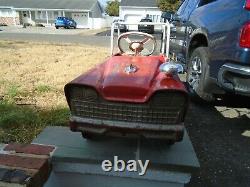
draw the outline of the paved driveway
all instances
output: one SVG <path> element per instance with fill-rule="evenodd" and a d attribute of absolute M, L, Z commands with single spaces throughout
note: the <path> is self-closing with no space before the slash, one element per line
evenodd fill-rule
<path fill-rule="evenodd" d="M 1 32 L 4 33 L 13 33 L 20 34 L 18 33 L 29 34 L 43 34 L 62 35 L 78 35 L 76 34 L 85 35 L 94 35 L 97 33 L 103 32 L 107 29 L 65 29 L 63 28 L 57 29 L 54 27 L 53 26 L 49 27 L 29 27 L 23 28 L 23 26 L 0 26 Z"/>
<path fill-rule="evenodd" d="M 204 105 L 192 103 L 189 109 L 186 121 L 186 126 L 201 165 L 200 171 L 194 175 L 188 187 L 199 187 L 203 186 L 220 187 L 224 186 L 231 187 L 248 187 L 250 184 L 250 98 L 234 96 L 225 101 L 218 102 L 212 105 L 202 104 Z"/>
<path fill-rule="evenodd" d="M 0 39 L 5 40 L 15 40 L 36 41 L 50 42 L 61 43 L 78 43 L 82 44 L 99 46 L 108 47 L 110 46 L 110 37 L 106 36 L 96 36 L 95 34 L 100 32 L 103 30 L 99 30 L 77 29 L 60 29 L 50 28 L 30 27 L 26 28 L 16 27 L 0 27 Z"/>
<path fill-rule="evenodd" d="M 62 43 L 77 43 L 89 45 L 101 46 L 110 48 L 110 30 L 102 29 L 98 30 L 78 29 L 62 29 L 34 27 L 29 27 L 25 28 L 19 27 L 11 27 L 7 26 L 9 27 L 0 27 L 0 39 L 9 40 L 16 40 L 39 41 L 49 42 Z M 158 50 L 159 52 L 161 35 L 158 33 L 154 34 L 158 42 L 158 47 L 157 52 Z"/>
<path fill-rule="evenodd" d="M 91 36 L 71 35 L 61 35 L 41 34 L 27 34 L 19 33 L 21 34 L 11 33 L 1 33 L 1 30 L 0 33 L 0 40 L 15 40 L 34 41 L 50 42 L 61 43 L 76 43 L 90 45 L 100 46 L 105 47 L 109 47 L 110 39 L 110 37 L 104 37 L 106 36 L 101 37 L 97 36 Z"/>

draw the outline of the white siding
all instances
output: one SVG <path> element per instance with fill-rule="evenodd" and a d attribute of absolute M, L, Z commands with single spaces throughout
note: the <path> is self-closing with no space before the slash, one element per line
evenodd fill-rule
<path fill-rule="evenodd" d="M 89 28 L 92 29 L 98 29 L 102 28 L 107 27 L 107 21 L 103 18 L 88 18 L 90 19 L 90 23 Z"/>

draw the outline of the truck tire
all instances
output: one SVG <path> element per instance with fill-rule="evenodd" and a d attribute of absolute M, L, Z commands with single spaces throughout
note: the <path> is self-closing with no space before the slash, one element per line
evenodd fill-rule
<path fill-rule="evenodd" d="M 208 48 L 206 47 L 197 47 L 192 53 L 188 63 L 187 72 L 187 78 L 186 78 L 188 89 L 192 97 L 192 98 L 200 100 L 201 99 L 207 102 L 213 102 L 215 99 L 214 95 L 205 91 L 204 90 L 205 87 L 207 83 L 208 77 L 208 73 L 209 67 L 208 69 L 209 59 Z"/>

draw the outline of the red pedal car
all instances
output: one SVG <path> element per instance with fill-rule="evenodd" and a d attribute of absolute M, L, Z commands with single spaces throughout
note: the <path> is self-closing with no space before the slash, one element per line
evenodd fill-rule
<path fill-rule="evenodd" d="M 188 94 L 185 87 L 178 77 L 178 71 L 183 71 L 183 67 L 167 60 L 170 33 L 165 31 L 170 28 L 168 24 L 161 24 L 163 31 L 163 38 L 167 38 L 161 41 L 161 54 L 155 55 L 157 44 L 155 37 L 146 33 L 136 32 L 129 32 L 119 35 L 118 42 L 119 53 L 114 54 L 103 63 L 80 76 L 65 86 L 65 93 L 71 112 L 70 125 L 71 131 L 81 131 L 84 138 L 90 139 L 98 135 L 115 136 L 133 135 L 140 136 L 147 138 L 167 140 L 172 143 L 182 140 L 184 132 L 184 120 L 188 104 Z M 114 26 L 113 26 L 111 39 L 112 51 L 113 51 Z M 120 24 L 129 24 L 124 22 Z"/>

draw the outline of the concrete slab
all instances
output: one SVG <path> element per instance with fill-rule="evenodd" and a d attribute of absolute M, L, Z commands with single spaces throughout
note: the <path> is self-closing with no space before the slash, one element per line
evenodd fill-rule
<path fill-rule="evenodd" d="M 89 141 L 82 138 L 81 133 L 71 132 L 69 128 L 59 127 L 48 127 L 32 142 L 42 144 L 53 145 L 57 147 L 52 158 L 55 161 L 76 162 L 95 161 L 99 162 L 108 159 L 113 159 L 115 155 L 119 155 L 119 159 L 128 160 L 135 158 L 135 154 L 137 147 L 136 140 L 131 140 L 127 139 L 127 140 L 117 138 L 111 139 L 104 139 L 100 141 Z"/>
<path fill-rule="evenodd" d="M 163 142 L 155 141 L 144 139 L 110 138 L 105 138 L 95 141 L 88 141 L 82 138 L 80 133 L 73 133 L 68 128 L 60 127 L 48 127 L 32 142 L 34 143 L 52 145 L 57 147 L 52 157 L 53 170 L 53 174 L 47 184 L 47 187 L 54 186 L 57 182 L 59 186 L 67 186 L 67 180 L 69 180 L 75 184 L 72 186 L 106 186 L 117 186 L 119 183 L 119 186 L 166 186 L 167 183 L 170 186 L 182 186 L 190 181 L 192 172 L 193 172 L 199 168 L 199 163 L 187 133 L 186 133 L 183 141 L 172 146 L 168 146 Z M 104 172 L 101 167 L 102 161 L 105 160 L 114 160 L 114 156 L 118 156 L 120 160 L 128 161 L 129 160 L 141 160 L 145 163 L 145 160 L 150 160 L 150 163 L 147 172 L 144 176 L 139 176 L 137 171 L 132 173 L 127 171 L 118 173 L 113 171 L 109 172 Z"/>
<path fill-rule="evenodd" d="M 146 140 L 141 140 L 140 153 L 140 159 L 143 160 L 150 160 L 150 161 L 154 167 L 163 167 L 168 168 L 168 170 L 180 171 L 189 172 L 195 171 L 200 166 L 194 150 L 188 134 L 185 131 L 185 135 L 183 141 L 179 143 L 174 144 L 173 146 L 169 146 L 159 141 L 155 141 L 144 139 Z"/>

